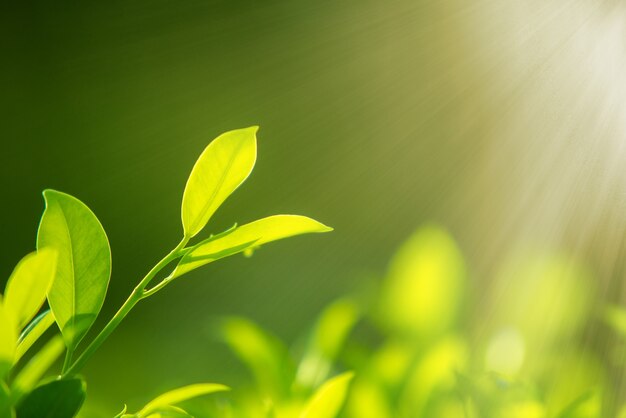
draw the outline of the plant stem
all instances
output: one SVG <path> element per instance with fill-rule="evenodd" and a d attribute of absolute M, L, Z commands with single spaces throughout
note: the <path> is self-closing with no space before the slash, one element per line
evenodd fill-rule
<path fill-rule="evenodd" d="M 73 350 L 67 348 L 65 358 L 62 370 L 62 373 L 65 373 L 68 369 L 70 367 L 73 353 Z"/>
<path fill-rule="evenodd" d="M 97 336 L 81 354 L 69 369 L 63 368 L 62 378 L 73 375 L 80 371 L 87 361 L 124 319 L 131 310 L 139 301 L 145 297 L 145 288 L 156 275 L 166 266 L 181 255 L 181 251 L 190 239 L 185 237 L 175 248 L 152 268 L 135 288 L 128 298 L 112 318 Z"/>

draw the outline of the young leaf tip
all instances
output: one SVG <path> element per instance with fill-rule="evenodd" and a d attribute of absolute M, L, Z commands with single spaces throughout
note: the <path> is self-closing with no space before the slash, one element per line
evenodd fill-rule
<path fill-rule="evenodd" d="M 202 230 L 212 216 L 222 203 L 245 181 L 252 171 L 256 162 L 256 134 L 258 126 L 229 131 L 222 134 L 209 143 L 195 163 L 184 190 L 182 205 L 182 221 L 185 237 L 190 238 Z"/>

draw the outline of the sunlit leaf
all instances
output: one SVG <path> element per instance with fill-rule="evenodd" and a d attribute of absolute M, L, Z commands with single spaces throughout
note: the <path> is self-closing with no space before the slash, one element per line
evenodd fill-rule
<path fill-rule="evenodd" d="M 56 271 L 57 255 L 55 250 L 51 248 L 43 248 L 35 253 L 27 254 L 18 264 L 7 282 L 5 293 L 5 305 L 14 312 L 18 325 L 20 329 L 30 321 L 40 309 L 44 302 Z"/>
<path fill-rule="evenodd" d="M 54 316 L 50 310 L 46 310 L 36 317 L 23 331 L 19 338 L 17 348 L 15 361 L 18 361 L 46 331 L 54 322 Z"/>
<path fill-rule="evenodd" d="M 260 246 L 266 243 L 297 235 L 309 233 L 318 233 L 331 231 L 332 229 L 308 217 L 295 215 L 275 215 L 240 226 L 226 233 L 213 237 L 201 242 L 195 246 L 183 256 L 173 273 L 173 277 L 179 276 L 198 267 L 228 256 L 242 252 L 247 249 Z"/>
<path fill-rule="evenodd" d="M 299 384 L 305 387 L 315 387 L 326 379 L 333 363 L 349 333 L 359 317 L 359 309 L 354 301 L 343 299 L 330 304 L 321 314 L 312 334 L 307 351 L 299 365 L 296 379 Z"/>
<path fill-rule="evenodd" d="M 65 347 L 62 338 L 58 335 L 53 338 L 39 351 L 29 361 L 14 379 L 11 388 L 14 397 L 18 397 L 32 389 L 38 382 L 44 374 L 52 365 L 64 351 Z"/>
<path fill-rule="evenodd" d="M 182 220 L 185 237 L 191 238 L 203 229 L 213 214 L 226 199 L 231 194 L 243 183 L 253 169 L 256 159 L 256 134 L 258 127 L 253 127 L 230 131 L 219 136 L 210 143 L 202 153 L 194 166 L 186 184 L 182 204 Z"/>
<path fill-rule="evenodd" d="M 228 390 L 230 389 L 225 385 L 209 383 L 211 384 L 197 384 L 187 386 L 173 390 L 159 396 L 147 404 L 140 412 L 136 414 L 139 417 L 147 417 L 168 407 L 173 406 L 181 402 L 200 396 Z"/>
<path fill-rule="evenodd" d="M 45 190 L 44 195 L 46 206 L 39 228 L 37 245 L 40 249 L 50 247 L 56 249 L 58 254 L 57 271 L 56 276 L 48 294 L 49 303 L 69 349 L 73 351 L 95 320 L 103 304 L 111 271 L 111 255 L 107 237 L 99 221 L 87 206 L 72 196 L 53 190 Z"/>
<path fill-rule="evenodd" d="M 391 418 L 394 416 L 392 410 L 386 391 L 381 386 L 370 380 L 360 380 L 357 378 L 354 382 L 350 391 L 350 396 L 346 408 L 348 412 L 348 416 L 355 418 Z"/>
<path fill-rule="evenodd" d="M 594 390 L 591 390 L 574 399 L 568 406 L 564 408 L 562 412 L 556 418 L 600 418 L 601 414 L 601 398 L 598 392 Z"/>
<path fill-rule="evenodd" d="M 167 406 L 159 408 L 156 412 L 150 414 L 147 418 L 195 418 L 190 414 L 181 408 L 173 406 Z"/>
<path fill-rule="evenodd" d="M 55 380 L 37 387 L 25 396 L 17 406 L 16 410 L 18 418 L 73 418 L 78 412 L 84 401 L 86 392 L 86 386 L 84 381 L 78 378 L 63 380 Z"/>
<path fill-rule="evenodd" d="M 313 395 L 305 407 L 299 418 L 335 418 L 339 413 L 345 401 L 350 383 L 353 377 L 353 372 L 347 372 L 333 378 L 324 383 Z"/>
<path fill-rule="evenodd" d="M 464 260 L 455 242 L 446 231 L 436 226 L 428 226 L 420 229 L 404 243 L 393 258 L 383 292 L 381 300 L 380 312 L 385 325 L 394 331 L 423 338 L 432 338 L 450 329 L 457 319 L 465 280 Z"/>
<path fill-rule="evenodd" d="M 423 354 L 410 372 L 399 400 L 401 411 L 417 413 L 423 411 L 435 391 L 450 390 L 456 385 L 456 373 L 464 370 L 468 361 L 468 350 L 466 344 L 460 337 L 448 336 L 436 343 Z"/>
<path fill-rule="evenodd" d="M 220 329 L 222 336 L 226 342 L 240 359 L 252 372 L 261 391 L 276 398 L 284 397 L 287 393 L 293 378 L 293 373 L 287 350 L 278 339 L 266 332 L 258 326 L 250 321 L 242 318 L 228 318 L 222 322 Z"/>
<path fill-rule="evenodd" d="M 123 409 L 123 410 L 114 416 L 113 418 L 120 418 L 126 415 L 127 409 L 128 409 L 126 404 Z"/>
<path fill-rule="evenodd" d="M 0 380 L 4 377 L 11 367 L 15 359 L 16 346 L 18 337 L 17 324 L 14 316 L 12 310 L 7 309 L 3 299 L 0 296 Z"/>

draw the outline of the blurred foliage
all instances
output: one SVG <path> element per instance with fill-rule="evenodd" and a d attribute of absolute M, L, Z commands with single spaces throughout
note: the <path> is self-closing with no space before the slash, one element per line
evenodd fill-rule
<path fill-rule="evenodd" d="M 229 317 L 214 323 L 213 331 L 249 369 L 251 378 L 228 397 L 187 408 L 197 417 L 262 418 L 276 417 L 359 418 L 578 418 L 624 417 L 615 407 L 615 387 L 608 378 L 609 370 L 581 339 L 584 326 L 596 320 L 591 303 L 593 296 L 591 273 L 580 264 L 560 254 L 522 257 L 506 262 L 500 273 L 509 279 L 494 289 L 494 298 L 482 299 L 490 313 L 486 322 L 477 323 L 476 314 L 468 297 L 471 280 L 462 253 L 451 236 L 440 226 L 428 225 L 416 231 L 398 250 L 380 287 L 367 298 L 361 294 L 337 300 L 324 309 L 305 340 L 290 349 L 276 337 L 253 322 L 239 317 Z M 626 310 L 610 306 L 603 318 L 625 337 Z M 344 383 L 325 407 L 310 406 L 323 392 L 340 385 L 340 378 Z"/>

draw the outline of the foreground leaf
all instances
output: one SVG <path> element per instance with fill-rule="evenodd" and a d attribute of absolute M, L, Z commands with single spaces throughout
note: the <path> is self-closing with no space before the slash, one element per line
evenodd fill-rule
<path fill-rule="evenodd" d="M 0 298 L 0 381 L 10 369 L 14 362 L 15 358 L 16 345 L 18 337 L 17 332 L 17 325 L 12 311 L 7 308 L 2 298 Z"/>
<path fill-rule="evenodd" d="M 87 206 L 72 196 L 53 190 L 45 190 L 44 194 L 46 208 L 41 221 L 38 234 L 38 248 L 52 247 L 58 251 L 57 271 L 56 276 L 48 294 L 49 303 L 62 333 L 68 349 L 73 351 L 94 322 L 103 304 L 109 280 L 111 268 L 111 255 L 107 237 L 99 221 Z"/>
<path fill-rule="evenodd" d="M 332 229 L 308 217 L 295 215 L 275 215 L 252 222 L 234 229 L 229 232 L 213 237 L 199 243 L 184 255 L 172 274 L 173 277 L 177 277 L 201 266 L 222 258 L 242 252 L 253 247 L 257 247 L 269 242 L 307 233 L 318 233 L 332 231 Z"/>
<path fill-rule="evenodd" d="M 22 259 L 18 264 L 7 282 L 5 294 L 5 305 L 14 312 L 18 325 L 20 329 L 26 325 L 35 315 L 39 310 L 45 301 L 46 295 L 54 278 L 56 269 L 57 257 L 56 251 L 51 248 L 44 248 L 36 252 L 29 254 Z"/>
<path fill-rule="evenodd" d="M 63 352 L 65 347 L 61 337 L 58 335 L 52 339 L 39 351 L 30 360 L 15 378 L 11 386 L 12 396 L 16 399 L 33 388 L 47 371 Z"/>
<path fill-rule="evenodd" d="M 18 361 L 29 349 L 48 329 L 54 322 L 54 316 L 50 310 L 46 310 L 38 316 L 27 326 L 19 337 L 15 361 Z"/>
<path fill-rule="evenodd" d="M 197 384 L 187 386 L 173 390 L 159 396 L 147 404 L 141 411 L 136 414 L 137 417 L 147 417 L 162 410 L 166 410 L 170 407 L 187 400 L 200 396 L 223 391 L 229 390 L 229 387 L 219 384 L 208 383 L 210 384 Z"/>
<path fill-rule="evenodd" d="M 84 380 L 77 378 L 65 380 L 57 380 L 41 385 L 25 396 L 18 405 L 16 409 L 18 418 L 73 418 L 78 412 L 84 401 L 86 393 L 86 386 Z"/>
<path fill-rule="evenodd" d="M 182 220 L 185 237 L 191 238 L 203 229 L 211 217 L 228 196 L 242 184 L 251 172 L 256 160 L 256 134 L 258 127 L 253 127 L 230 131 L 219 136 L 208 145 L 195 164 L 185 187 L 182 204 Z"/>
<path fill-rule="evenodd" d="M 353 372 L 347 372 L 333 378 L 324 383 L 314 394 L 307 404 L 304 410 L 299 418 L 335 418 L 339 413 L 346 398 L 350 382 L 353 377 Z"/>

